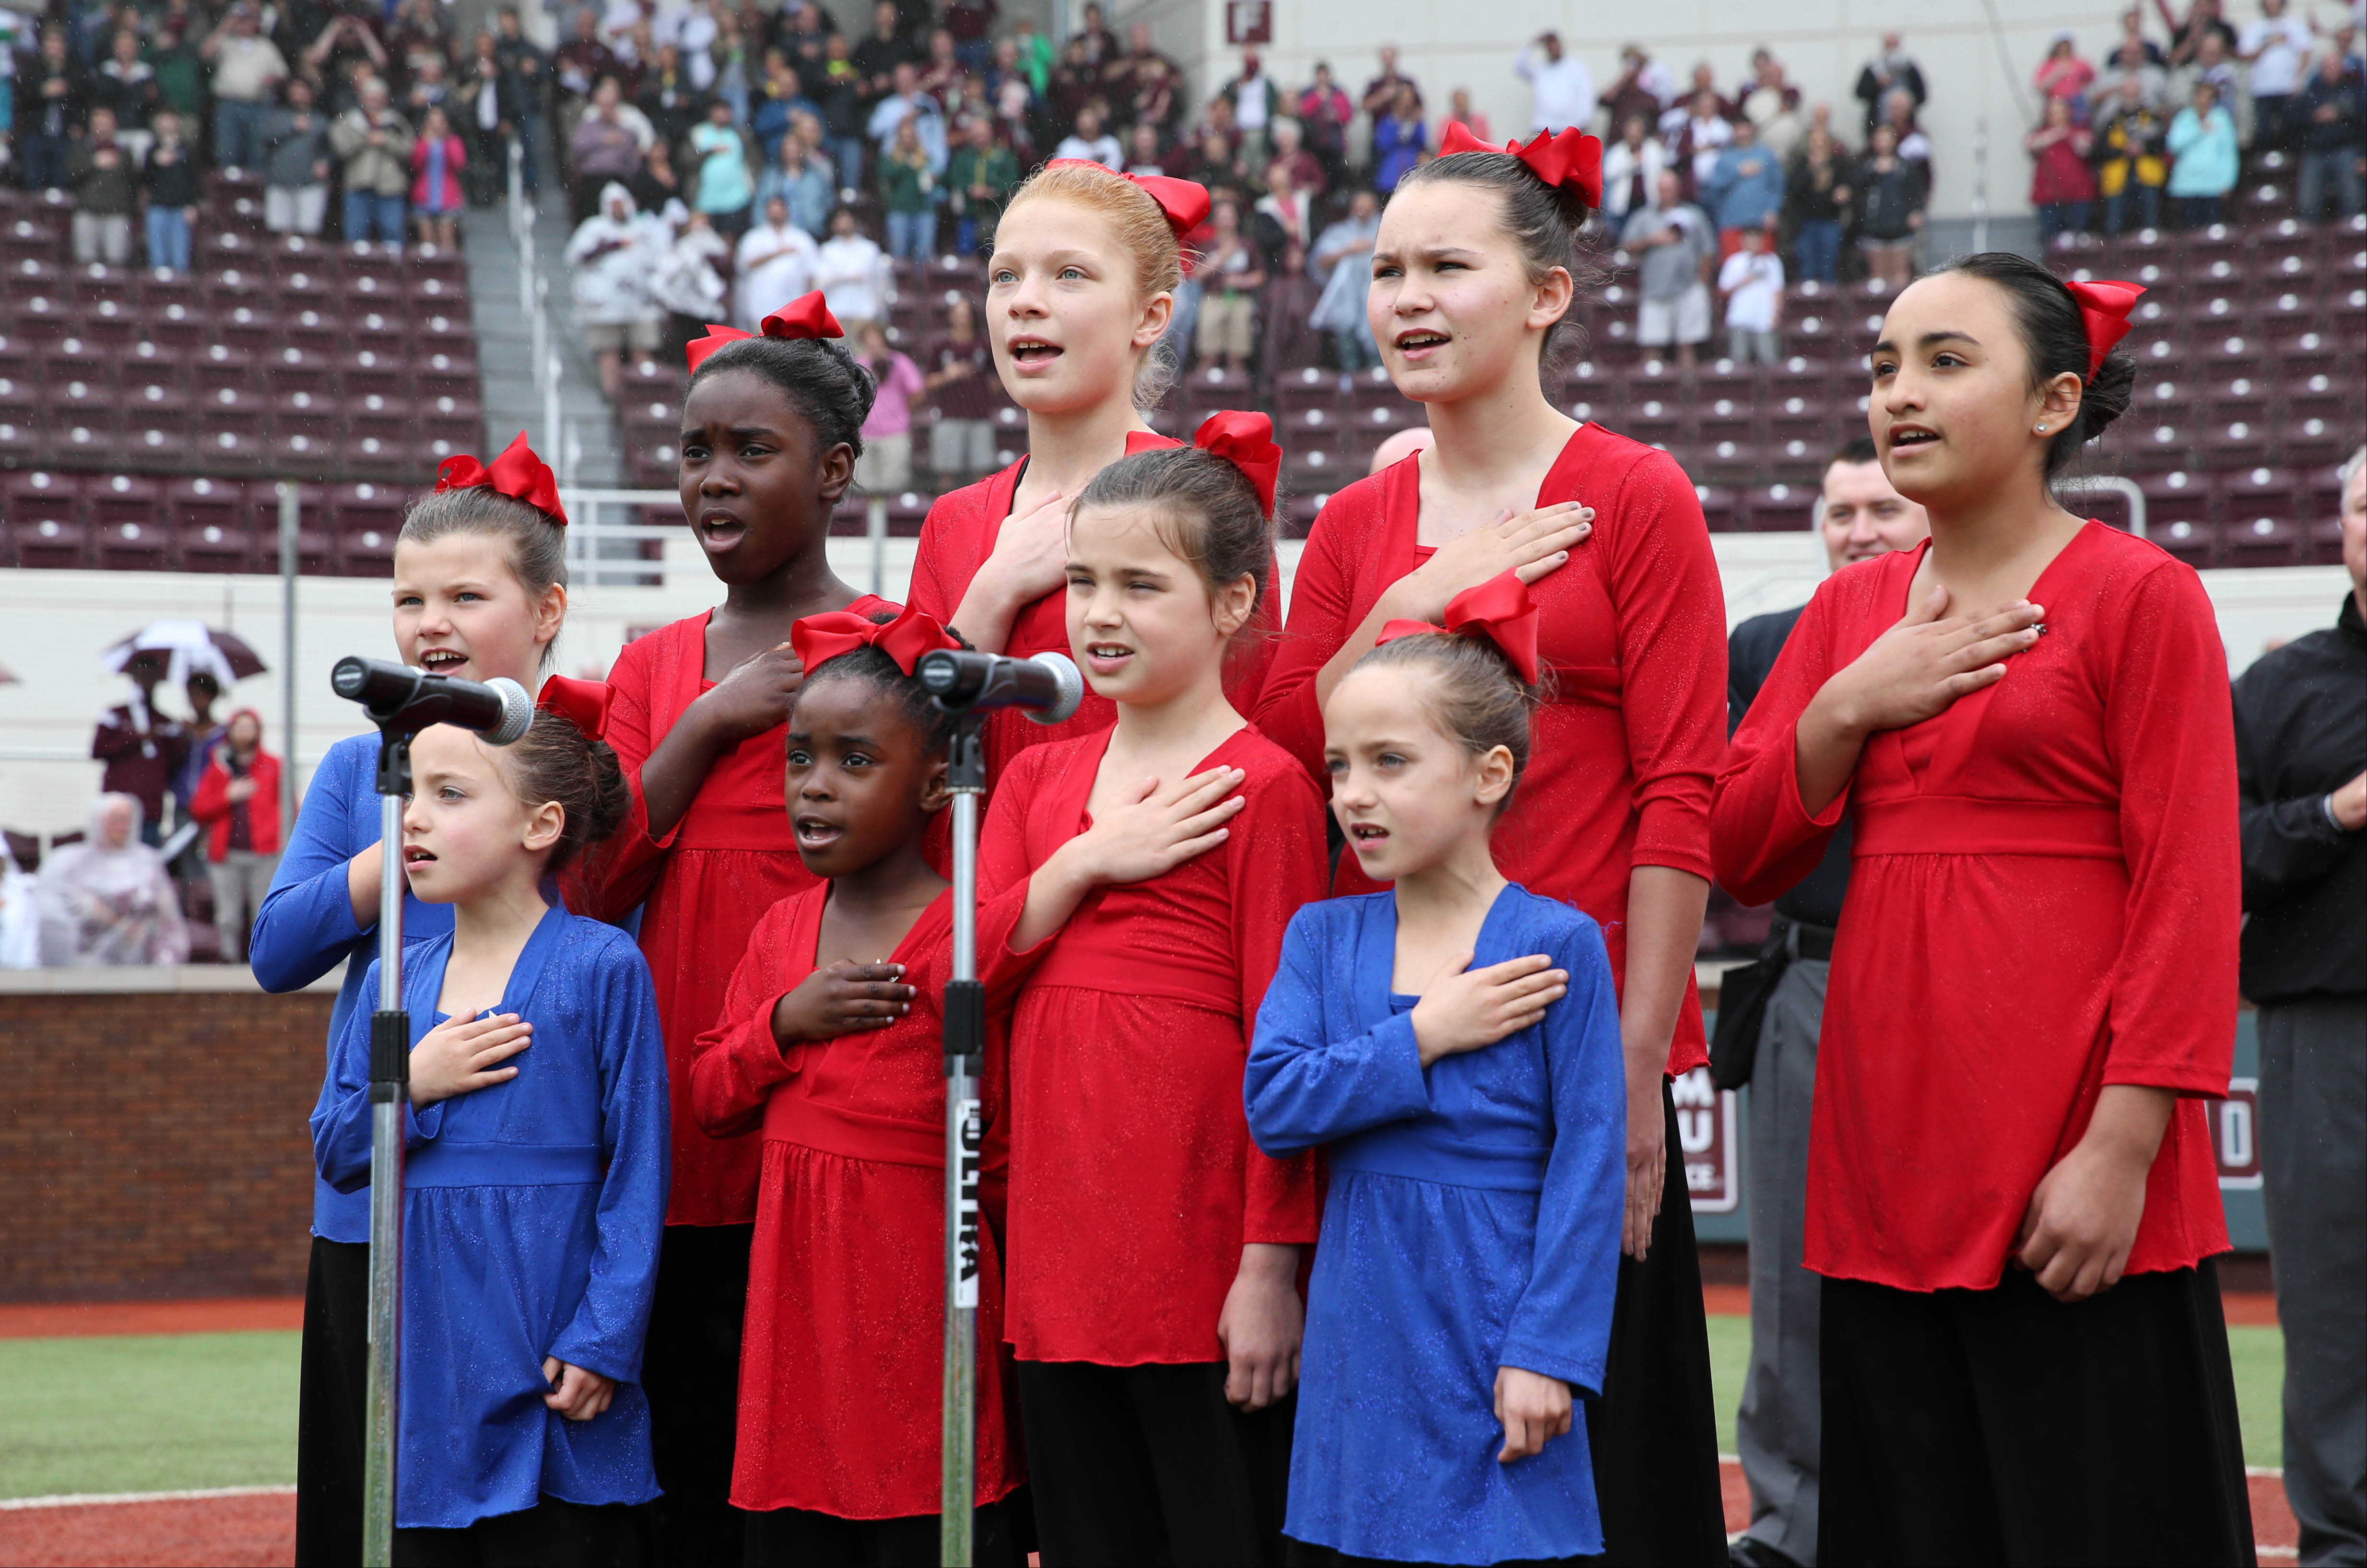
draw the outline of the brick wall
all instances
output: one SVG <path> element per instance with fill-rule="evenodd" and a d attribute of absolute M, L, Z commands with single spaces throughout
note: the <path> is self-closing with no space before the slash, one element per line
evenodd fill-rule
<path fill-rule="evenodd" d="M 0 995 L 0 1302 L 21 1303 L 302 1293 L 309 1242 L 312 1165 L 307 1121 L 320 1085 L 331 993 L 178 992 Z"/>

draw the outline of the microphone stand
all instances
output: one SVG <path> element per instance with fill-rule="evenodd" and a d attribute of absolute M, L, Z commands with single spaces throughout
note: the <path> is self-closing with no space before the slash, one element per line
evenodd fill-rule
<path fill-rule="evenodd" d="M 380 799 L 381 867 L 379 931 L 379 995 L 371 1021 L 370 1101 L 372 1133 L 366 1421 L 364 1437 L 362 1562 L 368 1568 L 390 1568 L 397 1474 L 404 1158 L 403 1119 L 408 1102 L 409 1022 L 402 988 L 402 816 L 412 784 L 410 729 L 401 728 L 398 715 L 375 716 L 381 735 L 376 784 Z"/>
<path fill-rule="evenodd" d="M 945 1345 L 943 1357 L 940 1562 L 949 1568 L 968 1568 L 973 1562 L 976 1450 L 977 1325 L 980 1259 L 979 1184 L 982 1156 L 982 1122 L 980 1093 L 985 1024 L 982 984 L 977 978 L 977 867 L 980 804 L 987 784 L 980 709 L 957 713 L 949 749 L 948 787 L 952 797 L 952 972 L 945 988 L 943 1010 L 946 1083 L 945 1185 L 946 1212 Z"/>
<path fill-rule="evenodd" d="M 332 689 L 341 697 L 360 703 L 381 734 L 375 787 L 380 797 L 380 875 L 378 1004 L 372 1014 L 369 1097 L 371 1110 L 370 1226 L 361 1555 L 365 1568 L 390 1568 L 397 1488 L 405 1112 L 408 1108 L 409 1021 L 402 986 L 402 816 L 413 784 L 410 744 L 419 729 L 448 722 L 481 732 L 501 746 L 523 734 L 533 715 L 531 699 L 516 682 L 453 682 L 402 667 L 349 657 L 332 669 Z M 481 705 L 488 698 L 498 700 L 498 716 L 489 716 Z"/>

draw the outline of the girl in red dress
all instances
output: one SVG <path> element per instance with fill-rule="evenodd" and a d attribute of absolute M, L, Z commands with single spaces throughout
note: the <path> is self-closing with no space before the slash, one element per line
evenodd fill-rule
<path fill-rule="evenodd" d="M 1451 597 L 1510 570 L 1531 586 L 1552 694 L 1535 718 L 1533 779 L 1499 822 L 1492 843 L 1505 876 L 1588 913 L 1601 925 L 1616 980 L 1628 1093 L 1623 1256 L 1603 1393 L 1585 1407 L 1608 1556 L 1613 1562 L 1724 1563 L 1727 1554 L 1699 1269 L 1668 1080 L 1707 1059 L 1692 966 L 1707 892 L 1709 785 L 1724 743 L 1725 623 L 1719 578 L 1694 489 L 1668 455 L 1562 414 L 1542 389 L 1559 383 L 1579 226 L 1599 200 L 1599 142 L 1576 131 L 1538 139 L 1512 156 L 1452 126 L 1437 160 L 1406 176 L 1382 220 L 1367 307 L 1375 337 L 1399 390 L 1427 406 L 1435 446 L 1337 492 L 1317 520 L 1295 581 L 1287 628 L 1258 711 L 1259 726 L 1322 777 L 1322 702 L 1392 618 L 1437 623 Z M 1335 893 L 1371 890 L 1351 858 L 1341 865 Z"/>
<path fill-rule="evenodd" d="M 611 671 L 615 700 L 608 736 L 632 787 L 633 812 L 586 874 L 585 912 L 615 920 L 641 906 L 640 942 L 654 979 L 673 1084 L 673 1179 L 646 1370 L 657 1468 L 665 1495 L 658 1508 L 662 1556 L 702 1562 L 738 1562 L 741 1522 L 729 1506 L 740 1341 L 761 1147 L 755 1134 L 711 1138 L 693 1117 L 687 1089 L 693 1043 L 716 1020 L 716 1007 L 753 925 L 778 899 L 813 886 L 781 807 L 781 760 L 787 715 L 802 672 L 788 635 L 801 615 L 879 604 L 837 579 L 825 556 L 830 514 L 849 483 L 874 389 L 815 293 L 767 319 L 761 337 L 723 330 L 689 346 L 693 375 L 685 401 L 679 488 L 685 515 L 727 593 L 718 609 L 672 624 L 629 645 Z"/>
<path fill-rule="evenodd" d="M 1154 352 L 1168 326 L 1182 275 L 1178 238 L 1206 218 L 1210 199 L 1203 186 L 1180 179 L 1116 175 L 1098 164 L 1059 160 L 1038 172 L 1013 197 L 990 262 L 987 326 L 997 369 L 1006 391 L 1027 413 L 1027 455 L 1000 473 L 939 498 L 923 527 L 910 592 L 911 602 L 988 650 L 1020 658 L 1069 649 L 1062 587 L 1070 503 L 1104 467 L 1127 454 L 1177 446 L 1145 422 L 1172 376 L 1172 364 Z M 1044 728 L 1010 710 L 991 715 L 984 729 L 990 776 L 999 781 L 1005 764 L 1025 747 L 1104 729 L 1116 716 L 1110 700 L 1090 693 L 1071 720 Z M 1240 712 L 1253 705 L 1280 617 L 1267 597 L 1227 663 L 1227 694 Z"/>
<path fill-rule="evenodd" d="M 1718 784 L 1714 841 L 1720 880 L 1747 902 L 1771 899 L 1815 865 L 1845 812 L 1854 820 L 1854 867 L 1838 935 L 1818 1066 L 1805 1263 L 1823 1277 L 1821 1563 L 1935 1561 L 2249 1562 L 2253 1547 L 2214 1256 L 2228 1247 L 2203 1101 L 2227 1092 L 2236 1024 L 2239 886 L 2237 792 L 2226 665 L 2211 605 L 2194 571 L 2146 543 L 2061 510 L 2046 481 L 2129 406 L 2135 366 L 2117 352 L 2134 286 L 2062 283 L 2022 257 L 1989 253 L 1959 260 L 1899 294 L 1872 355 L 1871 430 L 1891 483 L 1931 514 L 1927 545 L 1848 568 L 1821 585 L 1740 729 Z"/>
<path fill-rule="evenodd" d="M 1025 979 L 1009 1021 L 1011 1140 L 1004 1333 L 1014 1352 L 1043 1562 L 1277 1562 L 1302 1314 L 1300 1258 L 1320 1227 L 1313 1156 L 1269 1159 L 1250 1142 L 1242 1097 L 1248 1038 L 1292 914 L 1322 893 L 1322 807 L 1307 775 L 1226 700 L 1224 658 L 1271 590 L 1273 489 L 1280 457 L 1263 414 L 1214 415 L 1192 448 L 1138 453 L 1103 468 L 1075 503 L 1066 562 L 1069 644 L 1095 690 L 1116 705 L 1114 728 L 1025 750 L 998 783 L 980 852 L 980 965 L 995 985 Z"/>
<path fill-rule="evenodd" d="M 740 1383 L 739 1435 L 731 1501 L 746 1511 L 749 1563 L 934 1562 L 939 1541 L 945 1112 L 942 998 L 951 957 L 951 897 L 923 843 L 946 804 L 946 724 L 910 673 L 923 653 L 959 644 L 919 611 L 825 614 L 798 621 L 790 638 L 806 673 L 786 736 L 787 815 L 804 867 L 822 882 L 776 903 L 755 926 L 714 1027 L 701 1036 L 690 1070 L 690 1099 L 702 1129 L 719 1138 L 762 1133 L 763 1152 Z M 1016 1566 L 1025 1557 L 1003 1501 L 1022 1482 L 1017 1445 L 1005 1422 L 999 1262 L 991 1231 L 981 1238 L 976 1562 Z M 990 1126 L 1000 1122 L 999 1078 L 983 1107 Z"/>

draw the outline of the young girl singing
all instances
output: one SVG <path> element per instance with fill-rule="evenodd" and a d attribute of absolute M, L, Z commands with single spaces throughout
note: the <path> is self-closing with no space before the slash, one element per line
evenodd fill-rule
<path fill-rule="evenodd" d="M 998 984 L 1025 976 L 1010 1024 L 1011 1161 L 1005 1333 L 1014 1350 L 1043 1562 L 1048 1564 L 1152 1562 L 1256 1563 L 1276 1560 L 1301 1320 L 1298 1260 L 1319 1224 L 1312 1156 L 1272 1160 L 1250 1144 L 1240 1096 L 1247 1040 L 1291 914 L 1322 891 L 1322 809 L 1310 780 L 1226 700 L 1225 656 L 1267 593 L 1277 449 L 1263 414 L 1217 414 L 1191 447 L 1139 453 L 1103 468 L 1074 505 L 1066 565 L 1068 642 L 1096 692 L 1116 705 L 1114 728 L 1021 751 L 998 784 L 980 858 L 985 896 L 1017 890 L 980 918 L 980 967 Z"/>
<path fill-rule="evenodd" d="M 1817 1075 L 1804 1261 L 1823 1278 L 1820 1562 L 1848 1564 L 1927 1560 L 2250 1562 L 2253 1543 L 2214 1255 L 2228 1246 L 2203 1100 L 2225 1094 L 2232 1063 L 2240 901 L 2237 773 L 2225 660 L 2211 604 L 2193 571 L 2147 543 L 2061 510 L 2047 481 L 2129 407 L 2135 367 L 2115 348 L 2138 288 L 2061 281 L 2022 257 L 1991 252 L 1954 262 L 1897 297 L 1872 354 L 1871 432 L 1890 483 L 1930 515 L 1929 542 L 1836 573 L 1817 592 L 1738 732 L 1718 784 L 1715 842 L 1720 880 L 1746 901 L 1765 902 L 1813 869 L 1845 812 L 1854 824 L 1854 866 L 1839 929 Z"/>
<path fill-rule="evenodd" d="M 447 725 L 425 729 L 412 744 L 414 791 L 405 813 L 402 855 L 413 895 L 452 911 L 452 929 L 407 953 L 402 979 L 412 1034 L 404 1193 L 395 1561 L 431 1564 L 519 1562 L 583 1564 L 629 1562 L 633 1522 L 626 1507 L 655 1498 L 647 1405 L 638 1383 L 668 1179 L 664 1060 L 648 968 L 628 935 L 550 901 L 551 878 L 623 818 L 629 797 L 612 751 L 596 739 L 605 690 L 593 684 L 594 702 L 567 704 L 594 732 L 550 710 L 506 749 Z M 357 1009 L 338 1042 L 330 1090 L 312 1122 L 319 1173 L 338 1191 L 364 1190 L 371 1156 L 370 1018 Z"/>
<path fill-rule="evenodd" d="M 1494 850 L 1504 873 L 1531 892 L 1572 905 L 1599 922 L 1617 982 L 1629 1097 L 1622 1278 L 1602 1397 L 1586 1404 L 1607 1553 L 1615 1562 L 1722 1564 L 1727 1560 L 1704 1314 L 1669 1078 L 1706 1062 L 1692 965 L 1708 887 L 1707 807 L 1725 716 L 1725 624 L 1717 570 L 1693 484 L 1668 455 L 1567 416 L 1547 399 L 1569 341 L 1576 228 L 1600 201 L 1600 143 L 1571 130 L 1508 153 L 1450 125 L 1437 160 L 1408 174 L 1388 203 L 1372 260 L 1369 322 L 1397 388 L 1427 407 L 1435 446 L 1336 494 L 1317 521 L 1295 581 L 1287 633 L 1258 712 L 1258 723 L 1313 771 L 1322 768 L 1322 703 L 1393 618 L 1435 623 L 1453 596 L 1512 570 L 1535 595 L 1541 662 L 1553 671 L 1553 695 L 1535 717 L 1535 776 L 1496 826 Z M 1371 887 L 1356 863 L 1342 863 L 1336 891 Z"/>
<path fill-rule="evenodd" d="M 1201 186 L 1171 177 L 1120 175 L 1097 164 L 1063 160 L 1048 164 L 1018 189 L 999 226 L 989 268 L 988 335 L 1003 389 L 1028 413 L 1027 454 L 1004 471 L 939 498 L 923 528 L 910 592 L 912 604 L 961 630 L 981 649 L 1020 658 L 1069 649 L 1063 587 L 1070 506 L 1097 472 L 1123 456 L 1178 445 L 1150 429 L 1142 412 L 1158 404 L 1173 367 L 1153 353 L 1169 323 L 1182 275 L 1178 238 L 1206 219 L 1210 197 Z M 1095 691 L 1064 725 L 1041 727 L 1009 710 L 989 716 L 985 733 L 990 774 L 998 784 L 1010 759 L 1027 746 L 1101 730 L 1116 717 L 1111 703 Z M 1227 697 L 1244 714 L 1255 703 L 1280 617 L 1271 597 L 1262 597 L 1226 668 Z"/>
<path fill-rule="evenodd" d="M 1588 916 L 1507 882 L 1490 856 L 1490 833 L 1528 765 L 1537 622 L 1524 586 L 1510 572 L 1451 602 L 1443 628 L 1396 621 L 1325 705 L 1332 809 L 1365 873 L 1392 889 L 1310 906 L 1294 919 L 1259 1019 L 1246 1078 L 1249 1123 L 1262 1148 L 1280 1154 L 1326 1143 L 1331 1183 L 1311 1279 L 1286 1531 L 1315 1558 L 1482 1563 L 1591 1556 L 1603 1548 L 1585 1430 L 1572 1425 L 1573 1393 L 1600 1394 L 1611 1327 L 1625 1189 L 1625 1090 L 1615 994 L 1600 931 Z"/>
<path fill-rule="evenodd" d="M 821 885 L 778 902 L 756 926 L 714 1027 L 702 1036 L 691 1069 L 690 1097 L 702 1125 L 719 1137 L 763 1130 L 764 1150 L 742 1359 L 733 1504 L 745 1510 L 749 1562 L 790 1564 L 934 1562 L 939 1543 L 945 1114 L 942 997 L 951 957 L 952 900 L 923 842 L 946 805 L 946 722 L 911 674 L 922 654 L 960 645 L 924 614 L 809 616 L 791 634 L 807 675 L 792 710 L 787 736 L 787 808 L 801 858 Z M 1016 1437 L 1006 1436 L 1000 1266 L 991 1226 L 980 1234 L 977 1562 L 1016 1568 L 1024 1557 L 1002 1501 L 1021 1482 Z M 990 1127 L 1000 1122 L 999 1077 L 983 1108 Z"/>
<path fill-rule="evenodd" d="M 564 519 L 552 476 L 520 436 L 488 469 L 468 457 L 447 459 L 436 491 L 410 509 L 394 548 L 392 590 L 394 642 L 405 664 L 480 682 L 504 676 L 533 690 L 566 615 Z M 258 983 L 274 993 L 300 989 L 344 962 L 347 970 L 331 1014 L 328 1046 L 332 1051 L 352 1020 L 369 1014 L 362 970 L 376 947 L 381 874 L 379 796 L 374 791 L 379 739 L 373 732 L 337 740 L 321 759 L 250 938 L 250 960 Z M 339 1193 L 316 1178 L 300 1367 L 296 1558 L 306 1563 L 359 1562 L 367 1348 L 368 1191 Z M 406 896 L 402 927 L 407 953 L 451 931 L 450 909 Z M 326 1073 L 317 1112 L 331 1102 Z"/>
<path fill-rule="evenodd" d="M 717 609 L 674 623 L 628 646 L 611 671 L 616 714 L 610 735 L 633 793 L 633 808 L 617 837 L 586 870 L 586 911 L 614 919 L 642 905 L 641 948 L 651 964 L 674 1082 L 674 1177 L 648 1371 L 663 1500 L 657 1534 L 669 1558 L 729 1564 L 739 1561 L 740 1520 L 729 1506 L 741 1333 L 761 1148 L 755 1134 L 710 1138 L 691 1112 L 688 1062 L 756 922 L 778 899 L 813 886 L 781 808 L 781 759 L 787 714 L 802 672 L 788 637 L 796 620 L 813 613 L 878 605 L 833 575 L 825 554 L 830 513 L 849 485 L 873 391 L 817 292 L 766 318 L 757 337 L 719 327 L 692 345 L 680 447 L 680 497 L 686 520 L 727 593 Z"/>

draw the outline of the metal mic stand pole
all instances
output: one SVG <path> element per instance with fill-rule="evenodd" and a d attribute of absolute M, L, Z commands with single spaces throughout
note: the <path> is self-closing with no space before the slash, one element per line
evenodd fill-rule
<path fill-rule="evenodd" d="M 980 1089 L 984 1038 L 983 989 L 977 976 L 977 863 L 980 804 L 987 783 L 980 729 L 984 715 L 975 710 L 957 715 L 950 746 L 948 784 L 952 797 L 953 974 L 946 985 L 943 1008 L 946 1080 L 946 1314 L 942 1408 L 941 1565 L 967 1568 L 972 1563 L 976 1458 L 977 1318 L 980 1254 L 979 1188 L 982 1136 Z"/>
<path fill-rule="evenodd" d="M 404 1121 L 408 1099 L 409 1025 L 402 990 L 402 816 L 412 784 L 409 733 L 382 723 L 377 785 L 381 800 L 381 867 L 379 936 L 379 985 L 377 1009 L 372 1015 L 370 1087 L 372 1132 L 367 1395 L 363 1489 L 362 1562 L 368 1568 L 390 1568 L 397 1475 Z"/>

